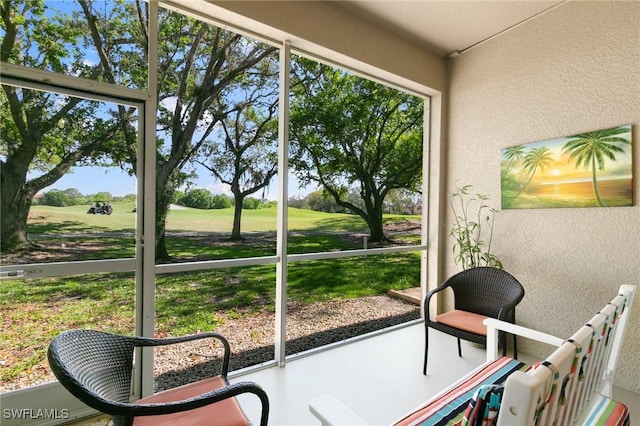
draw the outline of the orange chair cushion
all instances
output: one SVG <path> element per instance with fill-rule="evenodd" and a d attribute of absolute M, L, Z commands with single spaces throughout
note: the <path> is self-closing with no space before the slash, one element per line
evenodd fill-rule
<path fill-rule="evenodd" d="M 134 419 L 134 426 L 193 425 L 206 425 L 245 426 L 249 424 L 248 420 L 240 408 L 235 398 L 230 398 L 196 409 L 170 414 L 154 416 L 139 416 Z M 219 377 L 214 377 L 171 389 L 140 399 L 135 403 L 157 403 L 177 401 L 197 396 L 202 394 L 226 386 L 225 382 Z"/>
<path fill-rule="evenodd" d="M 483 323 L 484 319 L 489 318 L 486 316 L 474 313 L 460 310 L 453 310 L 436 316 L 435 321 L 447 325 L 476 334 L 486 336 L 487 332 L 486 327 Z"/>

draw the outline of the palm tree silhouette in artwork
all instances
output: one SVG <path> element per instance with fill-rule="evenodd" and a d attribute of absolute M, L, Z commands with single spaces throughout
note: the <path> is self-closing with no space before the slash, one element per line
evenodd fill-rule
<path fill-rule="evenodd" d="M 616 160 L 615 153 L 624 153 L 625 149 L 618 144 L 631 144 L 631 140 L 616 135 L 628 132 L 629 128 L 625 126 L 618 127 L 575 135 L 570 137 L 568 142 L 563 146 L 562 151 L 565 153 L 571 153 L 569 159 L 576 159 L 576 168 L 582 165 L 587 169 L 591 169 L 592 173 L 592 186 L 595 200 L 598 206 L 604 207 L 605 204 L 598 189 L 597 174 L 597 170 L 604 170 L 605 157 L 613 161 Z"/>
<path fill-rule="evenodd" d="M 525 155 L 524 146 L 522 145 L 519 145 L 506 148 L 503 155 L 505 159 L 509 161 L 506 168 L 508 170 L 512 168 L 515 163 L 523 159 Z"/>
<path fill-rule="evenodd" d="M 527 187 L 530 183 L 538 169 L 543 170 L 554 163 L 553 155 L 547 147 L 542 146 L 533 149 L 526 153 L 523 163 L 524 169 L 530 174 L 527 182 L 514 197 L 515 200 Z"/>

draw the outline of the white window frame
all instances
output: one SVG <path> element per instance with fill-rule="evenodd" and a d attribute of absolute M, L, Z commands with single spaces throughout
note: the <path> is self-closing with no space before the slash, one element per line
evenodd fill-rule
<path fill-rule="evenodd" d="M 235 24 L 214 19 L 187 8 L 189 3 L 165 1 L 150 1 L 150 18 L 149 62 L 155 64 L 157 60 L 158 5 L 278 47 L 280 51 L 280 99 L 279 118 L 278 176 L 288 176 L 288 157 L 289 73 L 291 52 L 331 66 L 340 68 L 366 78 L 422 98 L 424 102 L 422 189 L 422 222 L 421 241 L 419 245 L 334 252 L 287 254 L 287 206 L 288 194 L 287 179 L 279 179 L 277 210 L 277 239 L 275 256 L 155 265 L 155 258 L 155 124 L 157 79 L 155 67 L 149 67 L 149 80 L 147 91 L 135 90 L 109 84 L 35 70 L 4 63 L 0 64 L 3 84 L 11 84 L 12 78 L 18 78 L 23 87 L 25 77 L 35 85 L 46 85 L 51 90 L 51 83 L 71 96 L 77 88 L 85 98 L 88 93 L 94 94 L 96 100 L 128 99 L 139 108 L 139 124 L 144 143 L 139 153 L 139 170 L 146 171 L 138 177 L 138 195 L 141 205 L 137 212 L 136 243 L 142 254 L 134 259 L 122 259 L 82 262 L 69 262 L 45 265 L 19 265 L 2 267 L 0 273 L 21 274 L 32 277 L 100 272 L 142 271 L 140 281 L 136 283 L 136 334 L 149 337 L 154 335 L 155 301 L 155 276 L 159 274 L 253 265 L 276 264 L 276 290 L 275 357 L 273 361 L 232 373 L 232 376 L 275 365 L 285 366 L 287 360 L 301 355 L 286 356 L 286 317 L 287 265 L 294 262 L 415 251 L 420 251 L 420 286 L 423 299 L 427 289 L 427 281 L 438 272 L 433 268 L 435 260 L 428 259 L 428 247 L 430 222 L 429 199 L 434 199 L 429 192 L 430 161 L 432 140 L 439 141 L 439 128 L 431 129 L 432 120 L 439 123 L 441 96 L 398 83 L 386 73 L 377 74 L 322 57 L 321 53 L 309 51 L 308 44 L 300 46 L 286 37 L 279 39 L 252 31 Z M 135 387 L 134 395 L 147 395 L 153 392 L 153 355 L 148 351 L 140 359 L 141 369 Z M 338 344 L 306 351 L 304 355 L 316 353 Z M 436 111 L 432 111 L 434 98 L 436 102 Z"/>

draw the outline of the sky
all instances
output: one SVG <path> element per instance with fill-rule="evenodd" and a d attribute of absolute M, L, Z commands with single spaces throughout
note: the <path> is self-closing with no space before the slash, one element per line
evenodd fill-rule
<path fill-rule="evenodd" d="M 89 166 L 79 167 L 73 167 L 69 173 L 50 186 L 46 188 L 41 192 L 47 192 L 53 189 L 63 190 L 74 188 L 84 195 L 89 195 L 101 192 L 108 192 L 115 196 L 121 196 L 137 193 L 136 179 L 115 167 L 110 168 Z M 213 194 L 230 194 L 229 188 L 217 181 L 204 167 L 196 171 L 200 177 L 191 182 L 188 189 L 203 188 L 208 190 Z M 68 13 L 79 8 L 77 3 L 66 1 L 48 1 L 50 8 L 47 13 Z M 289 175 L 289 197 L 304 196 L 318 187 L 301 188 L 295 176 Z M 269 186 L 266 198 L 272 200 L 277 198 L 278 181 L 276 177 Z M 86 60 L 89 64 L 98 62 L 97 52 L 90 50 L 86 50 Z M 105 101 L 105 109 L 111 109 L 115 108 L 114 104 Z M 262 195 L 262 190 L 253 195 L 259 199 Z M 35 178 L 36 173 L 28 175 L 29 179 Z M 165 107 L 172 109 L 173 105 L 169 104 Z M 171 99 L 164 101 L 170 103 Z M 188 188 L 179 188 L 183 190 Z"/>
<path fill-rule="evenodd" d="M 47 192 L 53 189 L 63 190 L 74 188 L 84 195 L 89 195 L 101 192 L 108 192 L 115 196 L 123 196 L 129 194 L 136 194 L 136 179 L 117 168 L 93 167 L 73 167 L 72 171 L 50 186 L 42 191 Z M 190 189 L 201 188 L 209 190 L 213 194 L 231 194 L 226 186 L 216 181 L 213 177 L 200 177 L 190 185 Z M 295 176 L 290 174 L 288 183 L 289 191 L 289 198 L 297 196 L 303 196 L 317 189 L 316 187 L 301 188 Z M 277 196 L 278 183 L 277 176 L 270 184 L 266 198 L 270 200 L 276 200 Z M 260 199 L 263 192 L 259 191 L 253 196 Z M 201 176 L 207 176 L 205 171 Z"/>
<path fill-rule="evenodd" d="M 563 137 L 559 138 L 525 144 L 526 151 L 540 147 L 544 147 L 548 149 L 553 158 L 553 163 L 542 169 L 538 169 L 532 181 L 548 183 L 565 182 L 576 182 L 591 181 L 592 177 L 592 171 L 590 167 L 585 168 L 583 165 L 576 167 L 575 159 L 571 159 L 569 153 L 563 152 L 563 148 L 566 143 L 572 137 Z M 609 178 L 631 178 L 632 166 L 632 152 L 631 145 L 618 145 L 626 151 L 623 153 L 616 153 L 615 161 L 605 157 L 605 166 L 603 170 L 597 170 L 598 179 L 603 180 Z M 631 142 L 631 128 L 629 125 L 629 131 L 615 136 L 624 138 Z M 502 161 L 509 162 L 504 156 L 506 149 L 502 149 Z"/>

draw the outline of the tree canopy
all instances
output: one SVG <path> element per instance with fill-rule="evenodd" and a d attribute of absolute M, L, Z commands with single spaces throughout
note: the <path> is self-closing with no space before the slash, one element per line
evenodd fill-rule
<path fill-rule="evenodd" d="M 239 215 L 250 195 L 266 188 L 277 172 L 277 48 L 175 12 L 159 8 L 156 153 L 156 259 L 170 259 L 165 242 L 165 222 L 175 191 L 189 181 L 188 167 L 199 161 L 216 179 L 229 185 L 235 200 L 234 236 L 239 237 Z M 333 198 L 338 206 L 362 217 L 369 225 L 372 241 L 385 241 L 381 220 L 386 198 L 396 190 L 415 192 L 421 180 L 423 99 L 306 59 L 296 58 L 293 62 L 291 109 L 291 168 L 302 184 L 313 183 Z M 76 165 L 90 164 L 117 166 L 131 174 L 137 174 L 138 133 L 136 108 L 11 86 L 3 85 L 0 94 L 0 110 L 7 119 L 0 122 L 1 139 L 2 250 L 13 250 L 29 244 L 26 225 L 29 209 L 35 194 L 54 183 Z M 59 3 L 40 0 L 11 0 L 0 3 L 1 34 L 0 61 L 141 89 L 147 89 L 149 17 L 147 3 L 141 0 L 98 2 L 80 1 Z"/>
<path fill-rule="evenodd" d="M 208 170 L 222 183 L 228 185 L 234 198 L 235 212 L 230 240 L 241 240 L 241 220 L 242 210 L 246 207 L 245 198 L 262 190 L 266 190 L 277 172 L 278 160 L 278 124 L 277 120 L 278 104 L 278 64 L 275 57 L 263 59 L 261 73 L 249 73 L 230 86 L 219 99 L 220 104 L 230 104 L 229 112 L 220 120 L 218 131 L 212 134 L 201 150 L 201 155 L 196 161 Z"/>
<path fill-rule="evenodd" d="M 277 49 L 165 9 L 159 12 L 157 149 L 156 166 L 156 258 L 169 258 L 164 239 L 165 220 L 173 192 L 189 177 L 183 170 L 199 151 L 219 121 L 229 113 L 227 104 L 219 102 L 220 96 L 228 86 L 249 72 L 260 73 L 260 61 Z M 97 109 L 105 106 L 79 99 L 4 85 L 0 108 L 12 119 L 3 121 L 2 184 L 2 249 L 12 250 L 29 244 L 26 228 L 28 211 L 34 195 L 60 178 L 74 165 L 83 161 L 93 163 L 105 161 L 120 165 L 131 173 L 136 173 L 137 132 L 132 124 L 134 111 L 121 106 L 96 114 Z M 147 70 L 148 20 L 147 4 L 141 1 L 96 3 L 80 0 L 76 3 L 64 3 L 65 11 L 52 11 L 44 0 L 14 1 L 1 2 L 2 31 L 1 61 L 138 88 L 146 87 Z M 48 168 L 42 176 L 28 181 L 27 172 L 37 167 Z M 95 52 L 96 57 L 88 58 L 88 52 Z"/>
<path fill-rule="evenodd" d="M 304 58 L 298 58 L 293 65 L 291 112 L 291 165 L 299 180 L 304 183 L 315 182 L 334 198 L 338 205 L 362 217 L 369 225 L 371 242 L 382 242 L 386 240 L 383 230 L 382 216 L 385 199 L 390 191 L 397 189 L 416 191 L 421 180 L 423 135 L 423 100 L 411 95 L 377 83 Z M 347 195 L 352 191 L 358 192 L 363 205 L 352 202 Z"/>
<path fill-rule="evenodd" d="M 16 250 L 29 245 L 26 224 L 29 209 L 35 194 L 54 183 L 67 173 L 73 165 L 83 162 L 113 161 L 116 146 L 123 146 L 122 121 L 116 117 L 117 111 L 101 103 L 80 98 L 2 84 L 0 95 L 0 109 L 4 118 L 0 123 L 1 142 L 0 169 L 0 216 L 2 220 L 0 239 L 2 250 Z M 2 38 L 0 49 L 0 61 L 33 68 L 97 80 L 109 80 L 103 64 L 88 60 L 87 53 L 92 46 L 87 25 L 77 14 L 53 13 L 43 0 L 18 1 L 13 0 L 0 3 Z"/>

